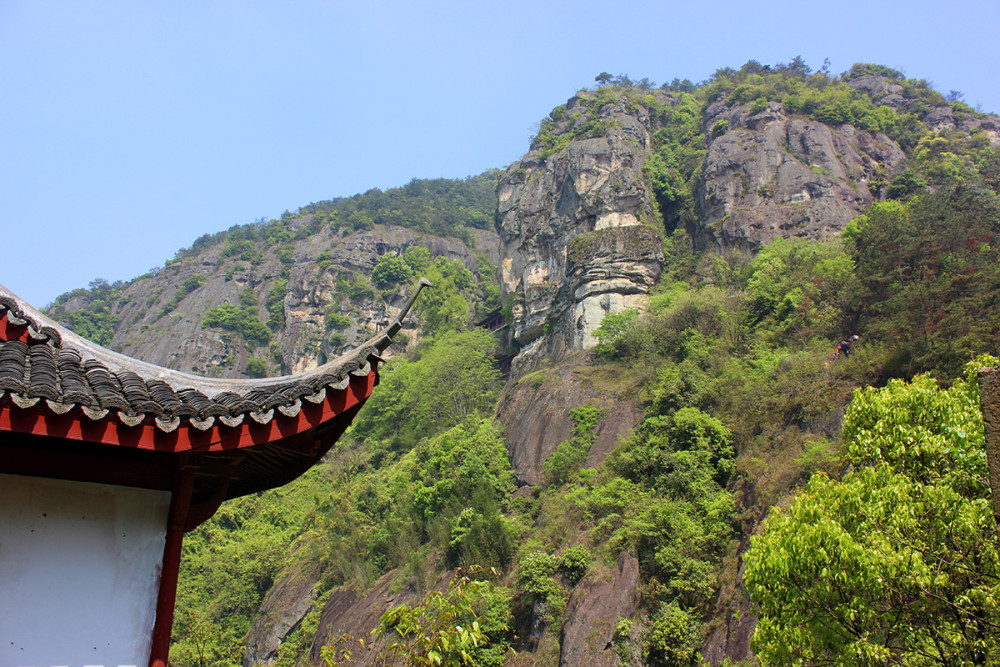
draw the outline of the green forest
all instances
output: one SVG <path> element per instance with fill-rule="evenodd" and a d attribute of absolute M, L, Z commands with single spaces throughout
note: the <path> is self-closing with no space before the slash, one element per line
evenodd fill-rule
<path fill-rule="evenodd" d="M 924 120 L 930 109 L 948 105 L 956 119 L 984 116 L 958 99 L 884 66 L 860 64 L 840 75 L 812 70 L 798 58 L 787 64 L 720 69 L 704 83 L 675 80 L 662 86 L 604 73 L 581 95 L 591 116 L 575 119 L 571 133 L 555 130 L 568 112 L 564 104 L 542 120 L 531 147 L 543 159 L 556 156 L 575 140 L 604 134 L 599 108 L 622 95 L 655 117 L 654 150 L 643 171 L 650 189 L 667 264 L 645 310 L 628 310 L 605 317 L 577 378 L 607 395 L 634 397 L 643 414 L 637 425 L 596 468 L 585 465 L 606 411 L 591 402 L 569 407 L 574 433 L 544 461 L 544 481 L 529 491 L 518 490 L 496 409 L 506 382 L 494 358 L 517 351 L 506 334 L 473 327 L 474 316 L 504 307 L 488 262 L 477 272 L 422 251 L 383 258 L 371 276 L 344 277 L 340 289 L 385 293 L 426 275 L 438 286 L 419 298 L 423 336 L 410 353 L 394 357 L 381 371 L 380 386 L 326 460 L 283 488 L 233 500 L 185 539 L 171 658 L 174 665 L 240 665 L 246 636 L 267 593 L 285 576 L 307 576 L 316 582 L 311 607 L 281 645 L 275 665 L 347 664 L 361 652 L 414 665 L 518 665 L 518 654 L 532 651 L 534 664 L 558 664 L 560 632 L 573 588 L 589 574 L 611 572 L 623 552 L 639 558 L 639 611 L 607 621 L 615 628 L 609 649 L 622 665 L 696 665 L 710 633 L 739 614 L 758 614 L 748 665 L 1000 665 L 1000 572 L 975 372 L 996 363 L 1000 315 L 1000 154 L 984 129 L 933 131 Z M 877 203 L 828 240 L 778 239 L 756 250 L 697 248 L 697 185 L 710 138 L 728 127 L 704 125 L 706 107 L 719 101 L 761 111 L 774 101 L 795 116 L 887 135 L 905 151 L 909 167 L 895 177 L 880 173 L 868 185 Z M 302 207 L 297 214 L 205 236 L 171 262 L 182 262 L 219 243 L 232 260 L 252 263 L 325 226 L 358 231 L 390 223 L 461 240 L 473 229 L 492 229 L 498 171 L 461 181 L 433 180 Z M 318 656 L 310 654 L 326 600 L 344 586 L 363 594 L 381 582 L 393 590 L 415 589 L 418 601 L 396 606 L 361 636 L 330 638 Z M 125 286 L 97 283 L 57 300 L 51 312 L 84 335 L 107 343 L 115 324 L 110 305 Z M 210 310 L 203 326 L 229 328 L 265 345 L 279 320 L 246 322 L 240 305 Z M 902 103 L 890 109 L 846 83 L 873 74 L 902 85 Z M 553 368 L 541 368 L 516 381 L 535 392 L 556 381 Z M 835 355 L 837 343 L 857 334 L 850 355 Z M 330 332 L 347 326 L 334 312 L 326 321 Z M 88 304 L 71 312 L 59 310 L 74 297 Z"/>

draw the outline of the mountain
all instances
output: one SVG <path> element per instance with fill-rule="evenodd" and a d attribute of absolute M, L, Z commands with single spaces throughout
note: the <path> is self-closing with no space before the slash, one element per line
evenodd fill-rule
<path fill-rule="evenodd" d="M 492 221 L 496 175 L 491 173 L 462 180 L 415 180 L 404 187 L 311 204 L 278 220 L 262 221 L 203 236 L 160 269 L 123 284 L 107 285 L 99 281 L 88 290 L 76 290 L 58 297 L 49 312 L 79 332 L 124 353 L 175 369 L 212 376 L 233 374 L 280 375 L 312 368 L 348 349 L 390 320 L 402 304 L 400 288 L 412 279 L 413 271 L 435 270 L 472 272 L 461 286 L 466 296 L 487 308 L 492 294 L 480 293 L 481 283 L 492 284 L 498 256 Z M 411 328 L 403 330 L 415 342 L 420 333 Z"/>
<path fill-rule="evenodd" d="M 856 389 L 927 371 L 949 381 L 974 355 L 996 350 L 1000 284 L 1000 120 L 881 65 L 859 64 L 837 77 L 795 61 L 721 69 L 700 85 L 677 80 L 662 86 L 605 73 L 543 119 L 526 155 L 505 169 L 458 181 L 439 179 L 302 207 L 295 213 L 203 237 L 157 272 L 123 284 L 96 283 L 58 298 L 49 314 L 119 351 L 175 368 L 211 375 L 280 374 L 317 366 L 393 316 L 416 275 L 436 284 L 406 323 L 407 351 L 386 367 L 381 386 L 328 460 L 282 490 L 232 501 L 187 540 L 172 658 L 178 664 L 338 664 L 347 654 L 367 665 L 395 650 L 419 652 L 461 646 L 480 664 L 683 664 L 755 661 L 750 643 L 759 613 L 743 587 L 746 551 L 771 508 L 784 506 L 817 473 L 839 479 L 849 468 L 840 423 Z M 475 644 L 442 619 L 450 615 L 479 622 Z M 850 356 L 833 359 L 836 344 L 859 333 Z"/>

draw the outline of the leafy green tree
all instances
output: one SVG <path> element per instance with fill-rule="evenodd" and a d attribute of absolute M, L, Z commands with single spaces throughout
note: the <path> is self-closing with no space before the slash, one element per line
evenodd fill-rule
<path fill-rule="evenodd" d="M 858 297 L 858 308 L 867 334 L 901 348 L 900 373 L 911 375 L 923 370 L 935 370 L 945 375 L 957 375 L 962 365 L 976 354 L 994 350 L 1000 323 L 1000 303 L 994 298 L 1000 289 L 1000 201 L 994 193 L 976 184 L 965 184 L 916 198 L 903 205 L 892 202 L 879 203 L 845 230 L 861 285 Z"/>
<path fill-rule="evenodd" d="M 532 602 L 542 605 L 542 618 L 546 624 L 554 623 L 560 618 L 565 608 L 567 593 L 555 578 L 560 565 L 560 560 L 558 556 L 541 551 L 531 551 L 522 556 L 518 565 L 518 587 L 527 594 Z"/>
<path fill-rule="evenodd" d="M 573 436 L 568 440 L 558 445 L 556 449 L 546 460 L 543 465 L 544 476 L 548 485 L 559 486 L 574 480 L 586 460 L 589 451 L 596 438 L 594 430 L 598 425 L 601 415 L 601 411 L 593 405 L 584 405 L 571 411 L 570 415 L 574 425 Z"/>
<path fill-rule="evenodd" d="M 697 620 L 689 613 L 675 603 L 663 603 L 652 618 L 648 629 L 643 637 L 643 655 L 648 665 L 665 667 L 695 664 L 699 655 L 698 650 L 701 638 Z"/>
<path fill-rule="evenodd" d="M 502 434 L 490 421 L 473 419 L 465 422 L 429 440 L 414 451 L 413 458 L 418 461 L 413 470 L 415 485 L 413 493 L 414 508 L 419 516 L 429 519 L 442 513 L 456 514 L 457 507 L 478 505 L 482 508 L 499 505 L 513 490 L 513 479 Z"/>
<path fill-rule="evenodd" d="M 433 287 L 423 292 L 415 307 L 423 319 L 423 330 L 429 334 L 461 330 L 470 327 L 471 307 L 463 293 L 468 294 L 474 289 L 475 283 L 472 273 L 460 261 L 450 261 L 443 257 L 438 257 L 435 262 L 427 267 L 422 273 L 430 281 Z"/>
<path fill-rule="evenodd" d="M 61 322 L 80 336 L 104 346 L 110 345 L 119 319 L 114 313 L 112 307 L 127 285 L 121 281 L 110 283 L 103 279 L 96 279 L 90 282 L 88 289 L 77 289 L 59 296 L 47 311 L 48 315 Z M 70 310 L 66 307 L 74 302 L 79 305 Z"/>
<path fill-rule="evenodd" d="M 839 241 L 819 242 L 785 239 L 777 239 L 762 248 L 748 266 L 747 290 L 750 324 L 756 325 L 767 324 L 774 335 L 786 338 L 790 335 L 803 338 L 819 335 L 826 339 L 836 339 L 846 327 L 845 317 L 857 288 L 854 265 Z"/>
<path fill-rule="evenodd" d="M 246 372 L 250 377 L 257 378 L 262 378 L 267 376 L 267 364 L 262 358 L 252 356 L 248 358 L 246 366 Z"/>
<path fill-rule="evenodd" d="M 246 342 L 258 345 L 266 345 L 272 333 L 256 314 L 256 307 L 252 305 L 245 305 L 240 307 L 227 303 L 211 309 L 205 313 L 202 324 L 202 328 L 217 328 L 238 333 Z"/>
<path fill-rule="evenodd" d="M 922 193 L 926 191 L 926 183 L 917 176 L 912 169 L 907 169 L 898 175 L 892 182 L 887 191 L 887 195 L 889 199 L 904 201 L 914 195 Z"/>
<path fill-rule="evenodd" d="M 413 271 L 402 256 L 387 253 L 381 256 L 372 273 L 372 281 L 375 286 L 384 289 L 412 282 L 413 278 Z"/>
<path fill-rule="evenodd" d="M 839 482 L 818 473 L 786 511 L 772 510 L 762 535 L 753 539 L 744 579 L 747 591 L 760 608 L 760 620 L 752 643 L 762 662 L 780 664 L 993 664 L 1000 660 L 1000 562 L 991 537 L 995 529 L 984 472 L 983 431 L 973 364 L 969 373 L 949 390 L 940 390 L 928 377 L 858 394 L 845 417 L 845 437 L 850 459 L 867 466 L 850 472 Z"/>
<path fill-rule="evenodd" d="M 640 315 L 637 309 L 627 309 L 619 313 L 613 313 L 606 316 L 597 329 L 593 331 L 593 336 L 597 338 L 599 342 L 594 351 L 600 357 L 606 359 L 612 359 L 623 354 L 621 349 L 626 343 L 627 339 L 625 334 L 634 324 Z"/>
<path fill-rule="evenodd" d="M 488 615 L 491 610 L 495 616 L 495 607 L 484 609 L 479 602 L 496 591 L 488 581 L 477 581 L 461 576 L 450 582 L 446 593 L 435 591 L 429 593 L 421 604 L 412 606 L 404 604 L 391 609 L 382 616 L 375 632 L 376 639 L 389 638 L 388 655 L 401 657 L 406 665 L 437 665 L 443 667 L 455 667 L 463 665 L 502 665 L 510 644 L 503 641 L 502 634 L 508 629 L 504 618 L 493 618 Z M 502 645 L 489 652 L 484 651 L 490 643 Z M 492 637 L 487 630 L 487 625 L 492 626 Z"/>
<path fill-rule="evenodd" d="M 491 414 L 501 386 L 501 376 L 492 356 L 496 350 L 496 341 L 488 332 L 480 329 L 445 335 L 425 348 L 418 360 L 393 362 L 382 372 L 382 387 L 368 401 L 356 419 L 351 431 L 356 438 L 388 442 L 400 447 L 411 446 L 424 437 L 430 436 L 459 423 L 472 414 Z"/>
<path fill-rule="evenodd" d="M 413 272 L 420 273 L 426 269 L 431 264 L 431 257 L 430 252 L 427 248 L 420 246 L 409 246 L 404 253 L 404 259 Z"/>
<path fill-rule="evenodd" d="M 266 304 L 269 315 L 267 325 L 272 331 L 279 331 L 284 328 L 285 322 L 285 318 L 284 299 L 286 295 L 288 285 L 288 281 L 284 278 L 277 279 L 267 293 Z"/>
<path fill-rule="evenodd" d="M 884 388 L 868 387 L 857 391 L 844 418 L 843 433 L 847 461 L 858 466 L 874 466 L 885 461 L 897 471 L 921 483 L 945 485 L 968 497 L 980 497 L 989 493 L 987 464 L 977 382 L 974 372 L 977 368 L 1000 364 L 997 359 L 985 354 L 967 367 L 965 376 L 954 381 L 950 388 L 942 388 L 930 375 L 918 375 L 910 383 L 894 379 Z"/>

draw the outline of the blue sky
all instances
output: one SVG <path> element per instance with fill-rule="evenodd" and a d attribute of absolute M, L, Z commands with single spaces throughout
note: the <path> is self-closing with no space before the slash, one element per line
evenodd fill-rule
<path fill-rule="evenodd" d="M 509 164 L 524 153 L 536 122 L 603 71 L 661 82 L 678 77 L 700 82 L 721 67 L 738 67 L 751 58 L 770 65 L 801 55 L 816 70 L 827 57 L 836 73 L 859 61 L 885 64 L 932 82 L 939 91 L 963 90 L 967 103 L 1000 112 L 993 43 L 1000 12 L 997 0 L 948 3 L 920 1 L 712 3 L 558 1 L 436 2 L 373 0 L 364 2 L 106 1 L 0 0 L 0 283 L 39 307 L 95 278 L 128 279 L 160 265 L 200 235 L 274 216 L 312 202 L 405 183 L 413 178 L 462 177 Z"/>

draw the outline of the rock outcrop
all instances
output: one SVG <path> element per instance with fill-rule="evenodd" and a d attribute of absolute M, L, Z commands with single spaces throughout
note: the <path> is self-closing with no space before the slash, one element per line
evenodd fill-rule
<path fill-rule="evenodd" d="M 849 125 L 833 128 L 817 121 L 788 118 L 779 102 L 771 102 L 765 110 L 750 116 L 744 108 L 717 103 L 706 109 L 705 128 L 726 127 L 727 131 L 711 138 L 696 194 L 699 218 L 695 241 L 704 246 L 756 248 L 778 237 L 800 237 L 820 239 L 839 233 L 849 221 L 868 208 L 875 199 L 867 184 L 879 173 L 893 177 L 906 168 L 906 158 L 900 147 L 883 134 L 859 131 Z"/>
<path fill-rule="evenodd" d="M 643 305 L 646 295 L 661 274 L 663 258 L 660 238 L 652 225 L 652 200 L 641 171 L 651 149 L 649 114 L 641 107 L 629 106 L 625 98 L 603 105 L 590 120 L 601 123 L 602 135 L 570 139 L 593 111 L 588 111 L 583 93 L 568 102 L 565 118 L 554 125 L 553 134 L 569 143 L 551 155 L 540 145 L 509 167 L 498 185 L 497 229 L 500 235 L 501 281 L 505 299 L 512 303 L 513 337 L 523 350 L 515 362 L 515 374 L 522 373 L 543 357 L 558 357 L 566 351 L 584 349 L 596 343 L 591 334 L 605 315 Z"/>
<path fill-rule="evenodd" d="M 576 586 L 567 605 L 561 637 L 560 667 L 583 665 L 598 667 L 613 667 L 622 663 L 612 648 L 617 619 L 632 618 L 638 608 L 639 560 L 630 554 L 622 553 L 618 560 L 617 567 L 612 570 L 600 569 L 590 573 Z"/>
<path fill-rule="evenodd" d="M 243 661 L 243 667 L 272 664 L 277 656 L 280 645 L 290 633 L 296 629 L 310 609 L 315 597 L 315 589 L 320 577 L 318 563 L 307 563 L 304 569 L 297 562 L 294 566 L 288 567 L 276 578 L 276 582 L 267 593 L 255 618 L 252 626 L 246 637 Z"/>
<path fill-rule="evenodd" d="M 498 418 L 507 428 L 507 446 L 517 479 L 523 484 L 536 485 L 543 481 L 543 463 L 560 443 L 572 437 L 575 428 L 569 412 L 584 404 L 594 405 L 605 412 L 595 431 L 595 441 L 590 450 L 585 465 L 590 468 L 599 465 L 605 458 L 641 419 L 642 412 L 630 397 L 600 388 L 579 373 L 586 368 L 585 358 L 576 356 L 552 368 L 540 370 L 506 386 L 498 410 Z"/>
<path fill-rule="evenodd" d="M 404 664 L 402 656 L 387 657 L 385 640 L 373 643 L 370 631 L 379 625 L 379 620 L 384 613 L 401 604 L 413 605 L 419 602 L 425 592 L 418 589 L 413 580 L 408 580 L 400 587 L 399 572 L 390 572 L 375 582 L 367 592 L 360 594 L 350 586 L 342 586 L 333 591 L 323 608 L 314 640 L 311 648 L 309 664 L 321 664 L 322 647 L 330 647 L 335 650 L 348 649 L 352 655 L 344 664 L 360 666 Z M 446 590 L 454 572 L 445 572 L 437 580 L 431 590 L 442 592 Z M 363 646 L 358 640 L 364 640 Z"/>
<path fill-rule="evenodd" d="M 957 113 L 950 105 L 940 104 L 929 109 L 925 100 L 906 98 L 906 88 L 897 81 L 886 76 L 868 75 L 849 80 L 847 85 L 868 95 L 875 104 L 887 106 L 900 113 L 913 113 L 932 130 L 937 132 L 957 129 L 969 134 L 978 130 L 985 132 L 993 146 L 1000 145 L 1000 117 L 996 114 L 972 114 L 967 112 Z"/>

